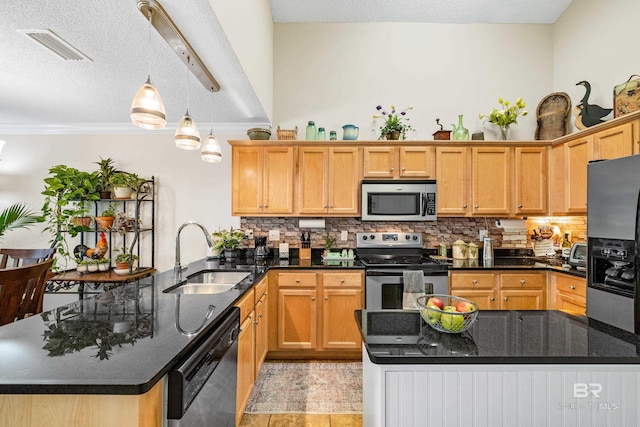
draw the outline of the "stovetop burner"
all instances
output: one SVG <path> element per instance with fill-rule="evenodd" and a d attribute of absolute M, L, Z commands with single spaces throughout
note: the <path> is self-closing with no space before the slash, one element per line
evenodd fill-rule
<path fill-rule="evenodd" d="M 370 257 L 366 257 L 360 258 L 361 261 L 365 266 L 370 265 L 403 265 L 412 264 L 417 265 L 428 264 L 432 264 L 436 263 L 433 260 L 416 256 L 399 256 L 395 257 L 383 258 Z"/>
<path fill-rule="evenodd" d="M 358 233 L 357 238 L 358 259 L 365 267 L 394 269 L 405 268 L 429 270 L 436 270 L 447 269 L 447 263 L 435 260 L 426 255 L 422 247 L 422 233 L 411 233 L 391 232 L 379 233 L 375 233 Z"/>

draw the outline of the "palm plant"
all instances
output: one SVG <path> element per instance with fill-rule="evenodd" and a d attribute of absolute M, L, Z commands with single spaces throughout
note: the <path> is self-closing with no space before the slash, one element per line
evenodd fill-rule
<path fill-rule="evenodd" d="M 8 207 L 1 212 L 0 213 L 0 240 L 6 231 L 22 228 L 27 228 L 42 220 L 41 216 L 36 214 L 23 203 L 19 202 Z"/>

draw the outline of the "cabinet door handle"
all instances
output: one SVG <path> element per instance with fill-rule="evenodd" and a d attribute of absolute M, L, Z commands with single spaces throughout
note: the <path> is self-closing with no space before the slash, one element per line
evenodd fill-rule
<path fill-rule="evenodd" d="M 406 168 L 404 167 L 402 167 L 402 171 L 406 171 Z"/>
<path fill-rule="evenodd" d="M 264 208 L 268 208 L 268 205 L 264 205 Z"/>
<path fill-rule="evenodd" d="M 258 325 L 259 324 L 259 320 L 257 320 L 253 322 L 254 325 Z"/>
<path fill-rule="evenodd" d="M 466 209 L 467 208 L 467 204 L 463 205 L 463 208 Z"/>
<path fill-rule="evenodd" d="M 479 205 L 476 204 L 475 207 L 477 210 L 479 207 Z"/>
<path fill-rule="evenodd" d="M 262 205 L 258 205 L 258 208 L 263 208 L 263 206 Z"/>
<path fill-rule="evenodd" d="M 327 205 L 325 205 L 324 208 L 327 209 L 330 207 Z"/>
<path fill-rule="evenodd" d="M 474 284 L 477 284 L 479 282 L 476 280 L 472 280 L 473 285 Z"/>
<path fill-rule="evenodd" d="M 488 299 L 492 302 L 496 301 L 495 300 L 495 298 L 491 297 Z"/>
<path fill-rule="evenodd" d="M 296 279 L 295 281 L 296 283 L 300 283 L 300 279 Z"/>
<path fill-rule="evenodd" d="M 315 297 L 311 297 L 311 301 L 315 301 L 317 299 Z"/>
<path fill-rule="evenodd" d="M 341 283 L 345 283 L 345 279 L 343 279 L 345 278 L 341 279 L 340 283 L 341 281 Z"/>
<path fill-rule="evenodd" d="M 504 296 L 503 301 L 507 302 L 509 300 L 507 299 L 509 298 L 505 297 Z"/>
<path fill-rule="evenodd" d="M 393 172 L 394 170 L 393 166 L 391 169 L 390 167 L 390 171 Z"/>
<path fill-rule="evenodd" d="M 520 282 L 523 286 L 526 282 L 524 279 L 521 279 Z"/>
<path fill-rule="evenodd" d="M 573 285 L 571 285 L 568 287 L 572 290 L 575 290 L 577 288 Z"/>
<path fill-rule="evenodd" d="M 328 300 L 329 300 L 329 297 L 327 296 L 323 299 Z"/>
<path fill-rule="evenodd" d="M 333 209 L 333 205 L 330 205 L 329 208 L 332 209 Z"/>
<path fill-rule="evenodd" d="M 519 206 L 518 204 L 518 209 L 522 209 L 523 207 L 523 206 L 521 203 Z"/>

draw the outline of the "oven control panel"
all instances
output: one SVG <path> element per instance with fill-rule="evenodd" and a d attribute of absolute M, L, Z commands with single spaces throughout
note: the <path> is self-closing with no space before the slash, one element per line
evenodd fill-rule
<path fill-rule="evenodd" d="M 422 233 L 390 232 L 372 232 L 368 233 L 357 233 L 356 237 L 356 248 L 379 248 L 392 247 L 415 248 L 422 248 L 423 240 Z"/>

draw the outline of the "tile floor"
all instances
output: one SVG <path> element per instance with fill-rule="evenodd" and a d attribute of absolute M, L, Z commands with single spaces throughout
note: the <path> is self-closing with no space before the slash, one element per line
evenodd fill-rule
<path fill-rule="evenodd" d="M 362 414 L 249 414 L 245 413 L 240 423 L 240 427 L 362 427 Z"/>

